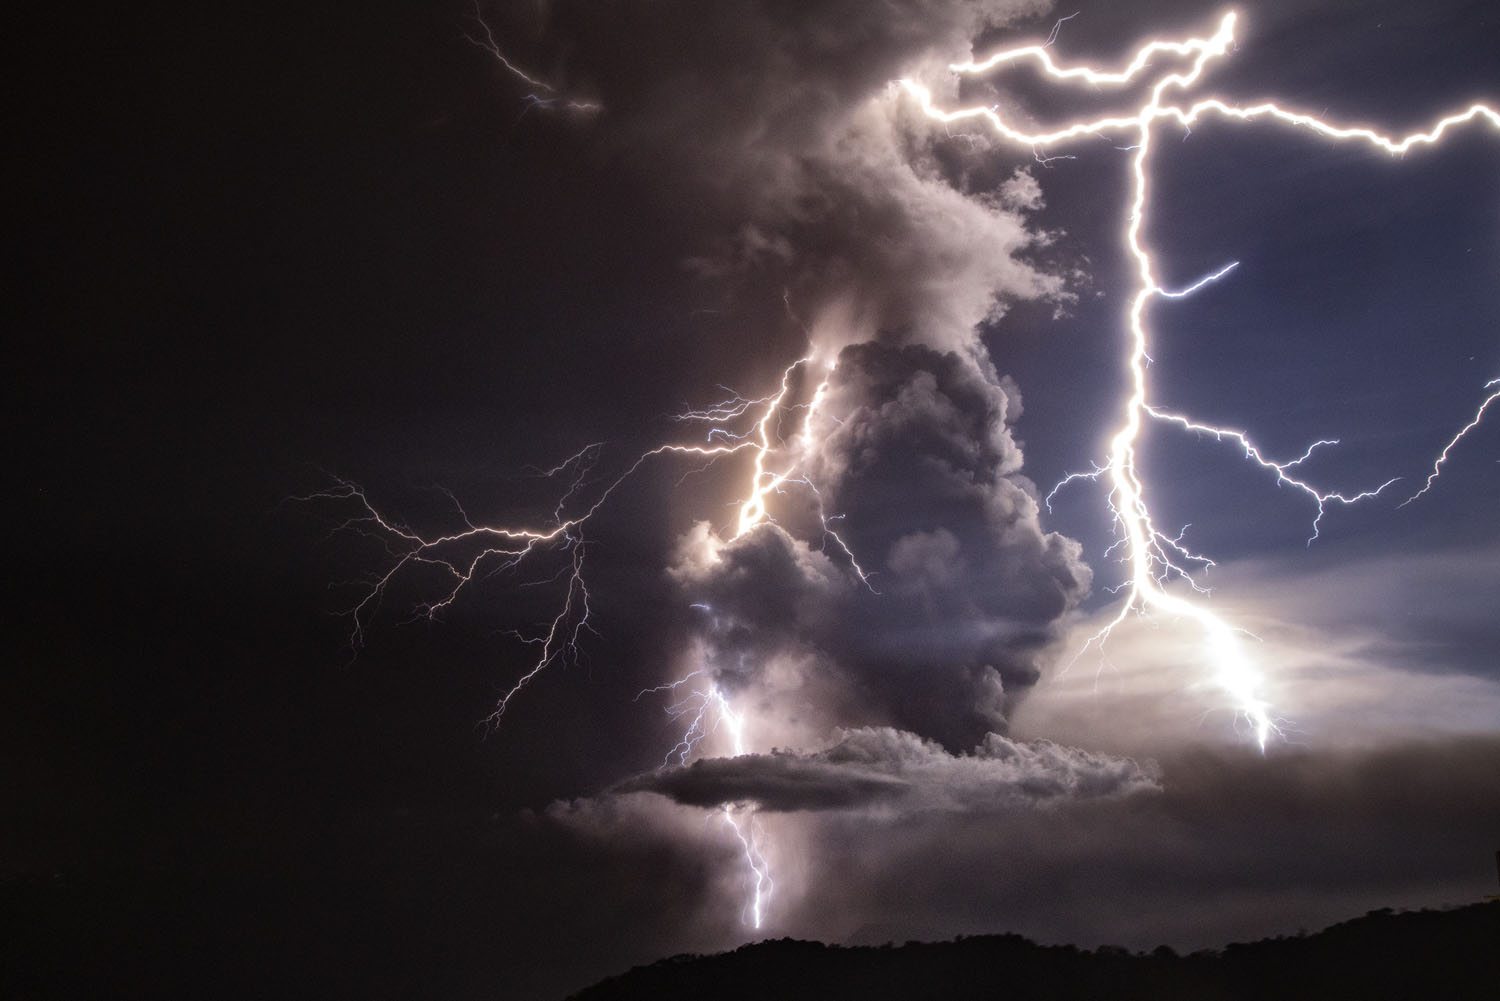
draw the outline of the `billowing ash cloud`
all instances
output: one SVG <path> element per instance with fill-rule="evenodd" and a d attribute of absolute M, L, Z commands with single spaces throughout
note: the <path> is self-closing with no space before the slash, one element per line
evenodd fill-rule
<path fill-rule="evenodd" d="M 1008 696 L 1037 680 L 1040 654 L 1054 636 L 1054 623 L 1086 593 L 1091 577 L 1074 541 L 1041 530 L 1034 487 L 1018 473 L 1022 457 L 1008 426 L 1020 410 L 1016 392 L 971 359 L 925 347 L 862 344 L 843 350 L 825 402 L 828 413 L 842 415 L 807 462 L 827 510 L 841 515 L 836 528 L 870 578 L 866 587 L 835 547 L 814 548 L 773 525 L 728 542 L 711 541 L 702 525 L 685 540 L 672 573 L 690 600 L 706 605 L 707 664 L 726 691 L 749 693 L 793 714 L 797 695 L 815 689 L 829 722 L 849 726 L 876 719 L 935 738 L 952 750 L 967 748 L 1004 726 Z"/>
<path fill-rule="evenodd" d="M 1033 262 L 1030 253 L 1050 240 L 1027 216 L 1043 205 L 1039 185 L 1026 171 L 975 170 L 891 82 L 912 72 L 936 79 L 984 30 L 1045 9 L 1043 0 L 904 0 L 876 5 L 849 0 L 815 2 L 631 0 L 605 5 L 565 0 L 539 8 L 538 22 L 513 12 L 511 36 L 534 45 L 528 65 L 570 94 L 603 106 L 585 125 L 593 151 L 633 173 L 672 219 L 689 219 L 697 243 L 684 257 L 688 274 L 742 302 L 775 303 L 787 363 L 806 346 L 786 343 L 784 301 L 820 362 L 836 362 L 812 435 L 788 444 L 776 465 L 796 465 L 817 489 L 817 499 L 792 489 L 776 502 L 779 525 L 767 524 L 731 541 L 700 525 L 682 537 L 670 572 L 684 603 L 699 606 L 700 667 L 755 721 L 756 741 L 816 747 L 834 727 L 888 725 L 934 738 L 951 751 L 971 748 L 1004 727 L 1010 698 L 1034 682 L 1055 622 L 1085 595 L 1091 578 L 1075 543 L 1041 529 L 1034 487 L 1020 475 L 1022 454 L 1009 429 L 1022 410 L 1016 386 L 998 374 L 979 335 L 1014 299 L 1067 299 L 1068 285 Z M 848 548 L 822 532 L 818 503 Z M 854 572 L 849 553 L 869 575 L 869 587 Z"/>
<path fill-rule="evenodd" d="M 727 803 L 751 803 L 771 812 L 821 811 L 882 806 L 963 811 L 1117 795 L 1159 788 L 1153 778 L 1134 761 L 1065 747 L 1045 740 L 1024 744 L 991 733 L 969 754 L 954 755 L 913 733 L 882 727 L 846 731 L 832 748 L 809 754 L 784 751 L 727 758 L 703 758 L 690 765 L 632 778 L 616 788 L 619 793 L 653 791 L 685 805 L 709 807 Z"/>
<path fill-rule="evenodd" d="M 825 440 L 811 472 L 828 488 L 830 506 L 846 517 L 850 542 L 856 549 L 884 555 L 889 591 L 921 598 L 925 621 L 947 628 L 958 620 L 986 620 L 1004 640 L 1035 633 L 1070 607 L 1087 588 L 1091 577 L 1073 541 L 1041 531 L 1035 487 L 1019 474 L 1022 458 L 1009 426 L 1021 413 L 1019 393 L 1010 381 L 996 378 L 991 368 L 917 346 L 896 350 L 876 344 L 846 348 L 828 398 L 827 410 L 840 416 L 840 424 Z"/>

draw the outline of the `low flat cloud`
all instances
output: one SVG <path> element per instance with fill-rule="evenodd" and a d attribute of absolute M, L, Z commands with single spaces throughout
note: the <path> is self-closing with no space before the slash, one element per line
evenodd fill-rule
<path fill-rule="evenodd" d="M 633 778 L 615 787 L 619 793 L 653 791 L 685 805 L 711 807 L 728 803 L 747 803 L 772 812 L 843 810 L 874 807 L 888 812 L 916 810 L 962 811 L 1012 805 L 1035 805 L 1159 789 L 1148 770 L 1133 760 L 1062 746 L 1046 740 L 1024 743 L 991 733 L 971 753 L 951 754 L 934 741 L 888 727 L 848 730 L 828 749 L 808 754 L 788 751 L 704 759 Z"/>

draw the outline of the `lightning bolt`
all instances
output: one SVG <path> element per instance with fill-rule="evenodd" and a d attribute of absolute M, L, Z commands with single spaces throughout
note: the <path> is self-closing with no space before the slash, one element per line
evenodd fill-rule
<path fill-rule="evenodd" d="M 759 929 L 774 886 L 768 863 L 760 847 L 764 835 L 757 823 L 754 805 L 725 804 L 721 808 L 721 816 L 739 841 L 750 876 L 749 880 L 750 898 L 747 906 L 748 916 L 754 928 Z M 716 685 L 710 689 L 709 697 L 716 705 L 719 716 L 730 732 L 734 757 L 742 756 L 746 751 L 743 717 L 732 708 Z"/>
<path fill-rule="evenodd" d="M 769 866 L 760 846 L 765 837 L 757 821 L 754 808 L 726 804 L 721 811 L 722 817 L 741 845 L 746 865 L 750 872 L 747 912 L 748 922 L 757 930 L 761 928 L 765 909 L 769 904 L 774 885 Z M 743 824 L 737 816 L 737 810 L 745 813 Z"/>
<path fill-rule="evenodd" d="M 688 719 L 687 726 L 681 739 L 664 757 L 663 766 L 670 766 L 674 757 L 678 765 L 685 765 L 704 740 L 722 728 L 729 733 L 732 757 L 747 754 L 744 719 L 717 685 L 711 683 L 705 687 L 691 687 L 685 696 L 668 705 L 665 710 L 673 720 Z M 747 872 L 748 898 L 745 908 L 745 921 L 756 929 L 760 928 L 774 888 L 770 867 L 761 847 L 767 838 L 758 821 L 754 804 L 724 803 L 716 813 L 732 832 L 742 851 Z M 675 681 L 637 693 L 636 702 L 647 695 L 668 692 L 675 694 L 694 678 L 703 675 L 703 670 L 696 670 Z"/>
<path fill-rule="evenodd" d="M 1500 379 L 1493 379 L 1484 388 L 1493 390 L 1481 403 L 1472 419 L 1447 443 L 1433 464 L 1432 470 L 1423 487 L 1398 506 L 1404 507 L 1416 500 L 1431 489 L 1439 476 L 1442 465 L 1449 459 L 1449 453 L 1465 435 L 1479 425 L 1485 412 L 1491 404 L 1500 398 L 1500 389 L 1494 388 L 1500 385 Z"/>
<path fill-rule="evenodd" d="M 826 536 L 834 540 L 856 574 L 868 584 L 868 578 L 830 523 L 840 516 L 827 516 L 814 483 L 800 472 L 799 462 L 817 439 L 815 425 L 834 365 L 823 365 L 823 376 L 805 403 L 794 400 L 794 377 L 818 364 L 813 353 L 788 365 L 775 392 L 753 400 L 736 396 L 707 408 L 676 415 L 675 422 L 709 425 L 702 443 L 670 442 L 645 450 L 605 484 L 588 503 L 575 507 L 601 457 L 602 446 L 593 443 L 542 475 L 567 482 L 548 521 L 536 525 L 477 524 L 450 493 L 462 528 L 443 534 L 423 534 L 386 515 L 356 481 L 336 477 L 333 486 L 294 500 L 350 504 L 354 512 L 335 525 L 334 532 L 352 532 L 379 539 L 393 560 L 369 582 L 348 612 L 351 620 L 350 647 L 362 648 L 370 622 L 394 581 L 404 573 L 419 568 L 436 568 L 446 585 L 414 609 L 417 617 L 434 618 L 456 601 L 462 591 L 480 578 L 517 571 L 550 551 L 566 555 L 561 571 L 531 584 L 561 582 L 557 612 L 543 628 L 531 633 L 510 633 L 518 642 L 537 649 L 536 657 L 498 702 L 488 721 L 497 725 L 514 698 L 548 666 L 576 655 L 581 632 L 589 628 L 589 593 L 585 578 L 588 523 L 604 508 L 620 486 L 649 461 L 666 455 L 701 459 L 711 464 L 744 452 L 753 456 L 731 541 L 774 519 L 770 512 L 776 496 L 795 486 L 805 488 L 813 495 Z M 803 411 L 798 430 L 788 438 L 781 433 L 788 412 Z"/>
<path fill-rule="evenodd" d="M 674 423 L 705 427 L 701 442 L 670 442 L 645 450 L 600 488 L 592 481 L 604 447 L 592 443 L 540 476 L 563 484 L 549 519 L 539 524 L 476 524 L 452 494 L 444 492 L 454 507 L 462 528 L 443 534 L 421 534 L 384 513 L 357 482 L 345 479 L 298 500 L 340 503 L 353 509 L 334 529 L 377 538 L 392 558 L 387 568 L 365 583 L 350 612 L 350 649 L 362 648 L 373 616 L 397 579 L 419 569 L 436 569 L 445 584 L 414 609 L 414 617 L 434 618 L 455 602 L 464 590 L 482 578 L 519 572 L 549 554 L 561 555 L 560 568 L 528 585 L 555 585 L 560 593 L 551 618 L 534 632 L 510 631 L 507 635 L 535 652 L 529 664 L 498 700 L 486 723 L 497 727 L 514 700 L 552 664 L 577 660 L 581 636 L 590 629 L 590 595 L 585 576 L 588 525 L 624 482 L 650 460 L 671 455 L 715 463 L 744 452 L 750 459 L 730 541 L 774 520 L 775 498 L 792 489 L 805 489 L 812 498 L 826 541 L 831 541 L 856 576 L 873 590 L 867 575 L 834 527 L 815 483 L 800 470 L 800 463 L 818 439 L 818 421 L 834 367 L 811 353 L 786 367 L 774 392 L 753 399 L 734 394 L 707 407 L 674 415 Z M 689 720 L 685 732 L 663 762 L 685 764 L 706 737 L 721 727 L 730 733 L 734 755 L 747 753 L 746 721 L 718 685 L 709 685 L 668 706 L 669 715 Z M 747 922 L 760 927 L 774 884 L 763 849 L 766 836 L 751 804 L 722 805 L 719 815 L 741 844 L 750 876 Z M 700 671 L 643 693 L 676 691 Z M 809 394 L 797 383 L 819 379 Z"/>
<path fill-rule="evenodd" d="M 476 0 L 470 19 L 478 26 L 481 38 L 466 32 L 464 36 L 471 44 L 485 52 L 508 73 L 531 87 L 537 88 L 525 96 L 527 109 L 561 107 L 574 112 L 590 114 L 602 111 L 603 106 L 597 102 L 572 99 L 560 94 L 557 87 L 525 71 L 504 55 L 489 25 L 482 16 L 479 4 Z"/>
<path fill-rule="evenodd" d="M 1161 285 L 1144 235 L 1150 206 L 1150 158 L 1160 125 L 1174 123 L 1185 129 L 1209 115 L 1243 122 L 1264 119 L 1309 130 L 1332 140 L 1362 142 L 1396 155 L 1437 142 L 1451 129 L 1476 120 L 1500 127 L 1500 114 L 1481 104 L 1439 119 L 1426 131 L 1395 139 L 1363 126 L 1342 126 L 1269 103 L 1238 105 L 1216 97 L 1172 103 L 1194 90 L 1208 65 L 1233 49 L 1236 17 L 1230 12 L 1210 37 L 1149 41 L 1118 71 L 1059 65 L 1050 51 L 1062 21 L 1046 44 L 1011 49 L 949 67 L 958 75 L 984 74 L 1025 61 L 1061 83 L 1116 88 L 1146 78 L 1158 60 L 1183 67 L 1155 77 L 1139 107 L 1034 133 L 1012 126 L 993 108 L 940 109 L 929 89 L 911 79 L 897 81 L 927 115 L 943 123 L 980 122 L 1009 143 L 1031 147 L 1038 162 L 1051 163 L 1042 148 L 1115 132 L 1131 133 L 1132 194 L 1123 234 L 1137 278 L 1126 320 L 1128 392 L 1104 462 L 1087 473 L 1069 474 L 1047 496 L 1078 480 L 1105 481 L 1118 532 L 1117 548 L 1129 570 L 1118 615 L 1083 646 L 1099 646 L 1130 613 L 1157 612 L 1195 624 L 1204 634 L 1213 681 L 1227 694 L 1263 749 L 1277 726 L 1261 690 L 1264 677 L 1244 649 L 1241 631 L 1171 585 L 1185 583 L 1194 596 L 1200 591 L 1192 573 L 1213 562 L 1157 529 L 1147 503 L 1147 485 L 1135 459 L 1141 432 L 1149 421 L 1232 444 L 1279 483 L 1303 494 L 1316 509 L 1309 542 L 1316 537 L 1327 505 L 1356 503 L 1383 493 L 1395 480 L 1356 493 L 1314 487 L 1298 470 L 1316 449 L 1337 443 L 1317 440 L 1296 458 L 1268 456 L 1244 430 L 1211 425 L 1152 403 L 1148 383 L 1151 337 L 1145 310 L 1157 299 L 1178 300 L 1226 278 L 1237 266 L 1234 261 L 1180 290 Z M 435 618 L 481 578 L 531 574 L 521 585 L 555 589 L 551 616 L 533 630 L 508 635 L 533 653 L 487 719 L 498 726 L 511 704 L 549 667 L 576 660 L 584 634 L 592 628 L 586 572 L 590 524 L 625 482 L 650 461 L 679 458 L 706 468 L 732 459 L 744 477 L 732 526 L 723 529 L 730 541 L 772 522 L 779 497 L 792 490 L 811 498 L 827 545 L 837 550 L 855 575 L 873 591 L 871 580 L 839 533 L 802 461 L 819 440 L 824 406 L 834 367 L 812 352 L 786 366 L 777 387 L 757 398 L 731 394 L 716 403 L 674 416 L 675 424 L 702 430 L 699 440 L 668 441 L 643 451 L 612 473 L 604 472 L 606 448 L 594 442 L 539 476 L 559 486 L 549 517 L 499 525 L 473 519 L 450 493 L 458 527 L 448 532 L 420 532 L 391 517 L 354 481 L 335 477 L 330 487 L 299 499 L 334 504 L 349 512 L 334 528 L 375 538 L 390 556 L 383 569 L 364 581 L 350 610 L 350 648 L 362 647 L 374 616 L 396 582 L 426 571 L 441 582 L 413 611 L 413 616 Z M 686 765 L 714 734 L 726 733 L 732 755 L 747 754 L 752 742 L 747 718 L 703 668 L 638 695 L 669 693 L 668 714 L 685 727 L 662 763 Z M 774 890 L 766 836 L 752 804 L 724 803 L 711 816 L 729 828 L 743 852 L 747 890 L 745 920 L 760 929 Z M 469 40 L 530 89 L 526 109 L 558 107 L 597 113 L 600 104 L 575 100 L 505 57 L 476 5 Z M 1471 421 L 1450 440 L 1412 502 L 1431 489 L 1451 451 L 1500 396 L 1497 379 Z M 705 544 L 721 545 L 717 530 Z"/>
<path fill-rule="evenodd" d="M 1145 317 L 1153 300 L 1182 298 L 1229 274 L 1234 262 L 1182 290 L 1168 290 L 1158 280 L 1152 255 L 1144 238 L 1151 201 L 1150 158 L 1160 123 L 1175 123 L 1185 129 L 1208 115 L 1239 121 L 1268 120 L 1309 130 L 1333 140 L 1362 142 L 1395 155 L 1439 142 L 1452 128 L 1478 120 L 1500 128 L 1500 113 L 1481 103 L 1437 119 L 1428 129 L 1393 138 L 1364 125 L 1341 125 L 1267 101 L 1241 106 L 1213 96 L 1186 103 L 1171 103 L 1168 96 L 1187 95 L 1196 87 L 1210 62 L 1225 57 L 1234 46 L 1235 13 L 1229 11 L 1211 36 L 1177 41 L 1153 40 L 1142 46 L 1121 70 L 1059 65 L 1049 51 L 1062 22 L 1046 44 L 1007 49 L 980 60 L 951 64 L 952 73 L 969 76 L 1024 62 L 1035 64 L 1045 75 L 1062 83 L 1116 88 L 1144 77 L 1158 58 L 1187 61 L 1184 68 L 1156 76 L 1140 105 L 1128 113 L 1068 122 L 1047 131 L 1026 131 L 1007 122 L 993 107 L 976 106 L 947 111 L 937 106 L 930 89 L 908 78 L 898 82 L 929 117 L 946 124 L 980 120 L 1002 139 L 1031 148 L 1040 162 L 1042 148 L 1108 132 L 1130 132 L 1132 192 L 1123 238 L 1135 266 L 1136 284 L 1126 320 L 1128 350 L 1125 365 L 1130 389 L 1105 462 L 1090 472 L 1066 476 L 1053 491 L 1081 479 L 1108 479 L 1108 496 L 1129 576 L 1119 613 L 1082 648 L 1099 645 L 1133 612 L 1155 610 L 1196 625 L 1205 634 L 1212 679 L 1230 698 L 1262 749 L 1278 727 L 1261 692 L 1263 675 L 1245 651 L 1238 631 L 1202 604 L 1168 590 L 1169 581 L 1182 579 L 1198 591 L 1191 570 L 1212 564 L 1157 528 L 1146 500 L 1147 485 L 1136 460 L 1141 431 L 1149 420 L 1238 445 L 1247 460 L 1268 471 L 1280 484 L 1304 493 L 1316 506 L 1309 543 L 1316 537 L 1327 504 L 1351 504 L 1377 496 L 1396 480 L 1354 494 L 1320 490 L 1296 474 L 1296 467 L 1327 441 L 1316 442 L 1299 457 L 1281 462 L 1267 456 L 1244 431 L 1212 425 L 1154 406 L 1148 390 L 1151 336 Z M 1490 394 L 1468 425 L 1443 449 L 1424 488 L 1407 500 L 1409 504 L 1432 486 L 1450 449 L 1477 424 L 1500 390 Z"/>

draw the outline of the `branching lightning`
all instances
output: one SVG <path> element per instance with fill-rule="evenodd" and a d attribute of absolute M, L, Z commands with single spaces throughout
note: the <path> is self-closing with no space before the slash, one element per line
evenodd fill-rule
<path fill-rule="evenodd" d="M 361 648 L 372 616 L 396 579 L 409 570 L 436 568 L 446 583 L 436 596 L 419 605 L 415 614 L 432 618 L 451 605 L 465 589 L 483 577 L 518 572 L 550 553 L 562 554 L 561 569 L 532 583 L 557 586 L 561 594 L 550 619 L 533 632 L 508 634 L 535 652 L 529 664 L 498 701 L 486 722 L 497 726 L 513 701 L 550 665 L 577 659 L 581 635 L 590 628 L 590 595 L 585 576 L 588 525 L 619 487 L 649 460 L 670 455 L 700 458 L 711 464 L 742 453 L 751 457 L 731 540 L 773 520 L 774 498 L 792 488 L 806 489 L 813 500 L 826 539 L 833 542 L 853 573 L 869 587 L 869 578 L 834 527 L 815 484 L 800 469 L 801 461 L 819 439 L 816 427 L 833 368 L 810 354 L 788 365 L 775 392 L 754 399 L 735 395 L 705 408 L 675 415 L 674 422 L 707 427 L 701 443 L 667 443 L 645 450 L 585 502 L 591 476 L 601 458 L 602 446 L 593 443 L 541 475 L 564 484 L 548 520 L 539 524 L 493 525 L 476 523 L 449 493 L 462 527 L 446 534 L 420 534 L 386 515 L 357 483 L 340 479 L 330 488 L 300 499 L 350 503 L 354 511 L 334 529 L 376 537 L 393 557 L 389 566 L 365 585 L 351 610 L 350 647 Z M 745 722 L 717 684 L 690 691 L 667 709 L 675 717 L 689 720 L 684 735 L 665 758 L 685 765 L 707 735 L 721 728 L 729 732 L 734 755 L 747 753 Z M 742 846 L 751 879 L 746 921 L 759 928 L 774 884 L 761 845 L 765 838 L 751 805 L 725 804 L 718 813 Z M 646 692 L 677 691 L 700 671 Z M 798 378 L 819 377 L 816 386 L 801 400 Z M 783 433 L 790 420 L 793 432 Z"/>
<path fill-rule="evenodd" d="M 772 497 L 791 487 L 806 487 L 815 498 L 825 533 L 838 544 L 854 572 L 868 583 L 866 575 L 833 528 L 812 482 L 799 472 L 799 462 L 816 438 L 814 426 L 833 365 L 825 365 L 823 377 L 805 403 L 794 400 L 794 377 L 818 364 L 811 354 L 787 366 L 775 393 L 755 399 L 735 397 L 704 409 L 677 415 L 678 422 L 708 425 L 703 443 L 667 443 L 645 450 L 603 486 L 592 500 L 569 513 L 570 506 L 584 491 L 602 449 L 592 444 L 542 475 L 567 482 L 548 521 L 534 525 L 477 525 L 454 499 L 462 529 L 444 534 L 422 535 L 383 513 L 359 484 L 339 478 L 332 487 L 299 499 L 352 503 L 355 512 L 338 524 L 334 531 L 358 532 L 381 540 L 394 561 L 368 584 L 351 609 L 350 647 L 362 647 L 369 621 L 395 579 L 407 570 L 423 566 L 440 570 L 447 583 L 437 596 L 418 606 L 416 614 L 432 618 L 451 605 L 463 590 L 481 577 L 515 571 L 549 551 L 567 555 L 562 571 L 542 583 L 561 582 L 562 597 L 555 616 L 537 632 L 512 635 L 538 651 L 531 665 L 499 700 L 489 722 L 498 723 L 513 699 L 550 664 L 575 656 L 580 635 L 589 625 L 589 593 L 585 579 L 586 527 L 623 483 L 651 459 L 668 455 L 696 457 L 712 463 L 744 452 L 753 457 L 731 538 L 737 538 L 771 520 Z M 780 432 L 785 417 L 791 411 L 803 411 L 797 432 L 785 439 Z"/>
<path fill-rule="evenodd" d="M 981 60 L 952 64 L 955 74 L 973 75 L 1028 61 L 1052 79 L 1102 88 L 1127 84 L 1144 76 L 1158 56 L 1187 60 L 1186 68 L 1156 77 L 1140 106 L 1129 113 L 1069 122 L 1048 131 L 1030 132 L 1008 123 L 994 108 L 978 106 L 952 110 L 939 109 L 929 88 L 909 79 L 900 82 L 927 115 L 945 124 L 980 119 L 1005 140 L 1039 149 L 1109 132 L 1131 133 L 1132 196 L 1123 236 L 1135 265 L 1137 284 L 1128 313 L 1128 395 L 1105 462 L 1087 473 L 1069 475 L 1052 492 L 1078 479 L 1109 479 L 1109 499 L 1130 577 L 1123 588 L 1127 596 L 1115 618 L 1084 645 L 1100 644 L 1131 612 L 1152 609 L 1195 623 L 1206 634 L 1213 680 L 1232 700 L 1262 748 L 1277 726 L 1261 690 L 1262 674 L 1246 654 L 1235 630 L 1205 606 L 1174 593 L 1167 585 L 1174 577 L 1194 584 L 1189 568 L 1211 564 L 1156 528 L 1146 500 L 1146 483 L 1136 461 L 1141 432 L 1148 419 L 1237 444 L 1247 459 L 1270 472 L 1278 483 L 1305 493 L 1316 506 L 1311 539 L 1316 538 L 1326 504 L 1350 504 L 1376 496 L 1396 481 L 1351 494 L 1320 490 L 1292 472 L 1315 448 L 1335 442 L 1317 441 L 1300 457 L 1286 461 L 1271 460 L 1243 431 L 1210 425 L 1151 404 L 1147 376 L 1151 338 L 1144 314 L 1152 300 L 1182 298 L 1227 275 L 1234 263 L 1177 292 L 1162 287 L 1144 237 L 1150 202 L 1150 158 L 1159 122 L 1174 122 L 1186 129 L 1210 114 L 1237 121 L 1263 119 L 1308 129 L 1326 138 L 1367 143 L 1394 155 L 1440 141 L 1452 128 L 1478 120 L 1500 128 L 1500 113 L 1481 103 L 1438 119 L 1429 129 L 1394 138 L 1366 126 L 1345 126 L 1266 102 L 1241 105 L 1210 96 L 1185 104 L 1168 103 L 1168 95 L 1193 91 L 1211 61 L 1226 56 L 1234 45 L 1235 14 L 1230 12 L 1210 37 L 1148 42 L 1121 71 L 1059 65 L 1048 51 L 1058 32 L 1044 44 L 1004 50 Z M 1432 486 L 1452 446 L 1480 421 L 1486 408 L 1500 395 L 1498 389 L 1489 395 L 1471 421 L 1443 450 L 1425 486 L 1406 502 L 1414 500 Z"/>

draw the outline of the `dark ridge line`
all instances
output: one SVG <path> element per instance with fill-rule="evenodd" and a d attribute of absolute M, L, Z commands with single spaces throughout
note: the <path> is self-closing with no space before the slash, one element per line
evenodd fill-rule
<path fill-rule="evenodd" d="M 569 1001 L 733 1001 L 779 997 L 858 1001 L 997 999 L 1004 1001 L 1097 1001 L 1252 1001 L 1334 1001 L 1345 998 L 1363 1001 L 1477 1001 L 1500 996 L 1500 901 L 1443 910 L 1395 911 L 1385 908 L 1313 933 L 1269 938 L 1181 955 L 1165 945 L 1145 954 L 1110 945 L 1087 951 L 1071 945 L 1042 946 L 1016 934 L 965 936 L 946 942 L 875 946 L 840 946 L 786 938 L 745 945 L 717 956 L 677 955 L 607 979 L 570 996 Z"/>

